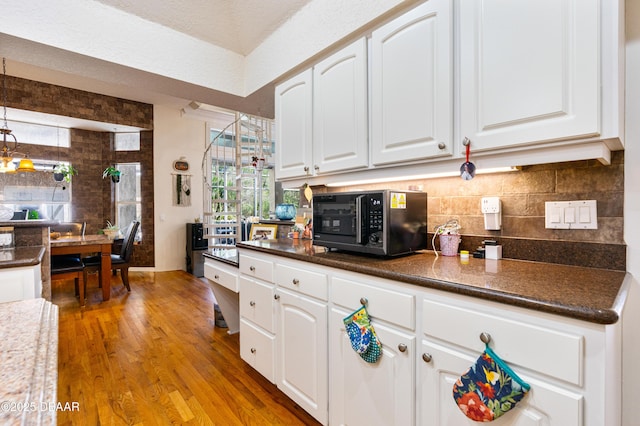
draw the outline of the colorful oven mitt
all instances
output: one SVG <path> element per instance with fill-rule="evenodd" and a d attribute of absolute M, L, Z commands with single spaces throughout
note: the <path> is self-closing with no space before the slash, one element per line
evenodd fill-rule
<path fill-rule="evenodd" d="M 367 362 L 374 363 L 378 361 L 382 353 L 381 348 L 381 344 L 370 321 L 366 308 L 363 306 L 343 319 L 353 350 L 357 353 Z"/>
<path fill-rule="evenodd" d="M 475 421 L 488 422 L 496 419 L 514 407 L 526 394 L 530 390 L 530 385 L 526 383 L 487 346 L 484 351 L 473 366 L 458 379 L 453 387 L 453 397 L 460 410 L 469 418 Z"/>

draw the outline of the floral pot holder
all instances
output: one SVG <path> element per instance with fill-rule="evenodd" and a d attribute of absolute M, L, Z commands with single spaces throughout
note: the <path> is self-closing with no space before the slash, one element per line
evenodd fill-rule
<path fill-rule="evenodd" d="M 369 363 L 376 363 L 382 354 L 381 350 L 382 346 L 371 323 L 367 312 L 365 306 L 363 306 L 343 319 L 352 347 L 356 353 L 358 353 L 362 359 Z"/>
<path fill-rule="evenodd" d="M 501 359 L 486 345 L 485 350 L 477 360 L 456 382 L 453 387 L 453 397 L 460 410 L 471 420 L 482 422 L 488 422 L 496 419 L 512 409 L 526 394 L 531 386 L 525 382 Z"/>

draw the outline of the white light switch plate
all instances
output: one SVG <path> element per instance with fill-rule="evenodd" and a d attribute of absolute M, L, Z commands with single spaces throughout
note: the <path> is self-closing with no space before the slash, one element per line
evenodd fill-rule
<path fill-rule="evenodd" d="M 545 227 L 551 229 L 598 229 L 597 222 L 597 204 L 596 200 L 582 200 L 580 201 L 567 201 L 545 202 Z"/>

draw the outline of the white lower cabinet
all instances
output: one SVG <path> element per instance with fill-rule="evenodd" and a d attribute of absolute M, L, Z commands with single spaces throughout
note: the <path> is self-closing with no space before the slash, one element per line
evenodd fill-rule
<path fill-rule="evenodd" d="M 342 319 L 352 312 L 336 308 L 331 310 L 330 327 L 330 374 L 331 382 L 329 407 L 331 425 L 362 425 L 399 426 L 415 424 L 415 405 L 414 401 L 415 387 L 415 335 L 382 324 L 373 320 L 374 329 L 382 344 L 382 355 L 376 364 L 371 364 L 364 361 L 352 348 Z"/>
<path fill-rule="evenodd" d="M 619 385 L 616 379 L 616 354 L 606 348 L 607 337 L 604 326 L 576 321 L 565 318 L 463 297 L 442 297 L 428 293 L 422 303 L 422 333 L 421 350 L 418 356 L 418 384 L 417 388 L 419 424 L 450 425 L 472 425 L 477 423 L 467 418 L 456 405 L 452 391 L 455 382 L 476 360 L 484 350 L 485 344 L 479 337 L 490 338 L 489 346 L 517 374 L 532 387 L 530 391 L 515 407 L 496 420 L 494 424 L 511 426 L 548 425 L 568 426 L 618 424 L 615 396 Z"/>
<path fill-rule="evenodd" d="M 596 426 L 621 424 L 621 324 L 602 325 L 401 283 L 366 275 L 251 251 L 251 256 L 240 256 L 252 264 L 241 265 L 240 293 L 241 307 L 241 356 L 322 424 L 339 425 L 474 425 L 455 405 L 452 392 L 453 384 L 479 357 L 485 346 L 479 337 L 483 333 L 490 338 L 490 347 L 524 380 L 531 385 L 531 390 L 517 406 L 492 423 L 498 426 Z M 362 305 L 366 305 L 373 326 L 382 344 L 382 355 L 377 363 L 366 363 L 352 348 L 342 320 Z"/>
<path fill-rule="evenodd" d="M 8 268 L 0 270 L 0 282 L 3 282 L 0 286 L 0 303 L 30 299 L 42 297 L 42 289 L 41 268 L 40 264 L 31 266 Z"/>
<path fill-rule="evenodd" d="M 328 367 L 327 358 L 327 306 L 325 302 L 320 302 L 288 290 L 277 289 L 278 332 L 277 336 L 278 344 L 277 357 L 278 361 L 277 374 L 277 385 L 282 391 L 320 422 L 326 425 L 328 415 L 327 390 L 328 386 L 327 371 Z"/>
<path fill-rule="evenodd" d="M 419 424 L 431 425 L 474 425 L 478 423 L 469 419 L 460 411 L 453 398 L 452 389 L 457 379 L 476 361 L 478 354 L 461 353 L 450 347 L 436 344 L 423 340 L 420 355 L 419 368 L 421 391 L 420 407 L 422 420 Z M 521 372 L 520 377 L 531 385 L 531 391 L 516 407 L 494 422 L 498 425 L 528 426 L 539 425 L 558 425 L 563 426 L 582 425 L 584 399 L 581 394 L 532 378 Z"/>
<path fill-rule="evenodd" d="M 240 294 L 239 299 L 240 325 L 240 357 L 274 384 L 276 377 L 276 368 L 275 364 L 276 356 L 276 314 L 274 297 L 275 293 L 275 287 L 273 283 L 273 262 L 269 257 L 239 255 L 239 269 L 241 273 L 239 281 Z"/>

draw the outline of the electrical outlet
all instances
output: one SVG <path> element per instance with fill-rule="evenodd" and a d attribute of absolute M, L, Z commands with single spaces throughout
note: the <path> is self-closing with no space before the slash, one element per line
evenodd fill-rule
<path fill-rule="evenodd" d="M 492 213 L 500 213 L 500 197 L 483 197 L 481 201 L 481 211 L 483 214 Z"/>
<path fill-rule="evenodd" d="M 499 197 L 483 197 L 481 201 L 481 211 L 484 216 L 484 222 L 485 230 L 501 230 L 501 203 Z"/>

